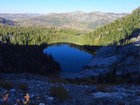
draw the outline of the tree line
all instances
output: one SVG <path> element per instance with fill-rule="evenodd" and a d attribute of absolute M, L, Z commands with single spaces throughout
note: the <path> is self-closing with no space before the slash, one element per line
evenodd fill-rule
<path fill-rule="evenodd" d="M 52 27 L 26 27 L 14 26 L 10 26 L 0 25 L 0 41 L 4 43 L 8 43 L 22 45 L 40 45 L 44 43 L 49 43 L 64 42 L 68 42 L 77 44 L 82 45 L 105 45 L 116 44 L 121 45 L 120 40 L 124 39 L 132 34 L 133 31 L 135 31 L 135 29 L 140 27 L 140 8 L 134 10 L 131 14 L 117 20 L 93 31 L 88 33 L 84 33 L 73 29 L 64 29 Z M 125 44 L 131 43 L 131 41 L 129 39 L 122 43 Z"/>

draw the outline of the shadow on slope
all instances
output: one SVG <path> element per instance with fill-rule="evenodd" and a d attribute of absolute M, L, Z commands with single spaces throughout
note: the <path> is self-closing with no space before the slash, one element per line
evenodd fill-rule
<path fill-rule="evenodd" d="M 44 54 L 42 50 L 46 45 L 39 46 L 37 45 L 26 45 L 22 46 L 18 45 L 5 44 L 1 43 L 0 46 L 0 72 L 3 73 L 23 73 L 27 72 L 31 73 L 47 75 L 48 74 L 58 73 L 60 71 L 60 67 L 58 63 L 55 61 L 51 55 Z"/>
<path fill-rule="evenodd" d="M 136 40 L 140 34 L 140 28 L 136 28 L 132 33 L 131 35 L 126 37 L 126 38 L 119 41 L 121 44 L 126 43 L 126 42 L 131 40 L 132 38 L 134 42 L 135 40 L 136 42 Z M 135 39 L 134 40 L 134 38 L 135 38 Z"/>

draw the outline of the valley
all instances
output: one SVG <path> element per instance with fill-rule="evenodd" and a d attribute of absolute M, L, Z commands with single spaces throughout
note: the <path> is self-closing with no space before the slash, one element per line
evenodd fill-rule
<path fill-rule="evenodd" d="M 127 15 L 126 13 L 110 13 L 96 12 L 92 12 L 88 13 L 80 11 L 73 11 L 75 12 L 63 13 L 58 13 L 40 14 L 0 14 L 0 17 L 5 18 L 9 20 L 11 20 L 17 23 L 18 25 L 23 26 L 27 26 L 50 27 L 64 28 L 68 28 L 87 31 L 90 31 L 97 28 L 109 23 L 117 19 Z"/>
<path fill-rule="evenodd" d="M 61 14 L 52 13 L 47 15 L 33 14 L 0 14 L 0 85 L 0 104 L 17 105 L 63 105 L 135 105 L 139 105 L 140 101 L 140 36 L 140 6 L 129 14 L 119 13 L 111 13 L 95 12 L 85 13 L 80 11 L 67 13 L 59 13 Z"/>

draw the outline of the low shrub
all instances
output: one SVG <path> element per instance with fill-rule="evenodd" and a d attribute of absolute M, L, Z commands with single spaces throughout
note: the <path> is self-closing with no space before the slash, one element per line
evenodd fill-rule
<path fill-rule="evenodd" d="M 65 89 L 63 88 L 65 87 L 59 86 L 60 87 L 53 86 L 51 87 L 50 88 L 50 95 L 57 98 L 61 101 L 63 101 L 70 98 L 68 91 Z"/>
<path fill-rule="evenodd" d="M 9 90 L 13 88 L 13 86 L 12 82 L 0 81 L 0 87 L 4 88 Z"/>
<path fill-rule="evenodd" d="M 136 92 L 135 94 L 136 96 L 140 96 L 140 92 Z"/>
<path fill-rule="evenodd" d="M 94 86 L 96 86 L 98 91 L 103 92 L 114 92 L 114 90 L 110 89 L 108 89 L 108 87 L 116 85 L 114 84 L 97 84 Z"/>
<path fill-rule="evenodd" d="M 26 93 L 28 90 L 28 84 L 26 83 L 20 83 L 22 84 L 18 84 L 18 88 L 21 90 L 25 91 Z"/>

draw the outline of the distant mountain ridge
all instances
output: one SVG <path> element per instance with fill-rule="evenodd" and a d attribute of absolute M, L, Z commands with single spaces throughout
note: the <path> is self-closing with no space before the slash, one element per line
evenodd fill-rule
<path fill-rule="evenodd" d="M 117 19 L 127 15 L 126 13 L 112 13 L 94 12 L 87 13 L 80 11 L 74 11 L 76 12 L 62 13 L 58 13 L 40 14 L 0 14 L 0 18 L 1 17 L 15 21 L 22 26 L 50 26 L 54 27 L 69 28 L 85 30 L 91 30 L 104 25 L 109 23 Z"/>
<path fill-rule="evenodd" d="M 17 23 L 13 21 L 5 19 L 6 18 L 1 18 L 0 16 L 0 24 L 13 26 L 16 25 L 17 25 Z"/>

